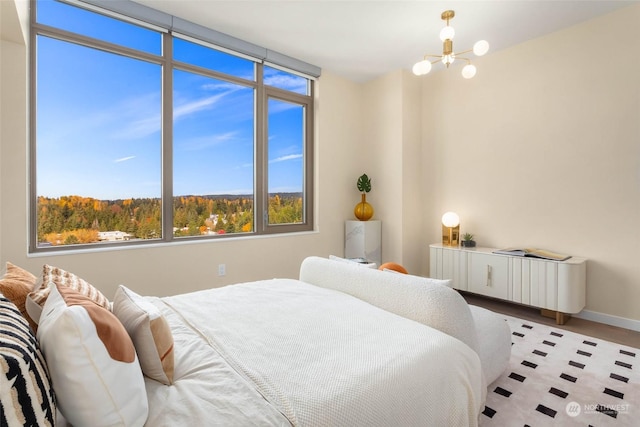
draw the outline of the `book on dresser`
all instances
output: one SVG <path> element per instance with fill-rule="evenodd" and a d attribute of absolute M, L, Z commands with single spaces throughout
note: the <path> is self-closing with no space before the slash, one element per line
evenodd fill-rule
<path fill-rule="evenodd" d="M 564 254 L 556 253 L 544 249 L 528 248 L 507 248 L 493 251 L 493 253 L 514 256 L 529 257 L 550 260 L 559 261 L 563 261 L 572 257 Z"/>

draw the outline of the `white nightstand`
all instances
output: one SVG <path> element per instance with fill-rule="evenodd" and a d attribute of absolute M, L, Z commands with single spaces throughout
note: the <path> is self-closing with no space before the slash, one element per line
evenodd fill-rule
<path fill-rule="evenodd" d="M 376 263 L 377 267 L 381 265 L 381 221 L 377 220 L 362 221 L 354 220 L 347 220 L 345 223 L 345 258 L 364 258 L 372 262 Z"/>

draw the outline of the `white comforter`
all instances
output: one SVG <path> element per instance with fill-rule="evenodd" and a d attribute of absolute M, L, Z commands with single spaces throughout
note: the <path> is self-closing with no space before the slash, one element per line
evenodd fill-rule
<path fill-rule="evenodd" d="M 388 426 L 475 426 L 484 396 L 480 363 L 476 353 L 460 341 L 434 329 L 383 310 L 343 293 L 310 285 L 296 280 L 278 279 L 229 286 L 222 288 L 152 300 L 166 315 L 174 332 L 176 359 L 175 384 L 169 387 L 147 379 L 150 411 L 148 426 L 203 425 Z"/>

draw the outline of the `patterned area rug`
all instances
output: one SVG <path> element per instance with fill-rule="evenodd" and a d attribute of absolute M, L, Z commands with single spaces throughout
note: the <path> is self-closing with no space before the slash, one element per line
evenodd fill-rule
<path fill-rule="evenodd" d="M 485 409 L 479 419 L 479 425 L 484 427 L 493 426 L 640 426 L 640 350 L 541 324 L 503 315 L 512 330 L 512 354 L 508 368 L 488 389 Z"/>

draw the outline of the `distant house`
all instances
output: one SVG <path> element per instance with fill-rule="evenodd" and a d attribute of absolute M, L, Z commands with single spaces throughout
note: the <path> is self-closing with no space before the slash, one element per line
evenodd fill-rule
<path fill-rule="evenodd" d="M 118 231 L 106 231 L 104 232 L 98 232 L 98 239 L 101 241 L 118 241 L 129 240 L 133 236 L 129 233 Z"/>

